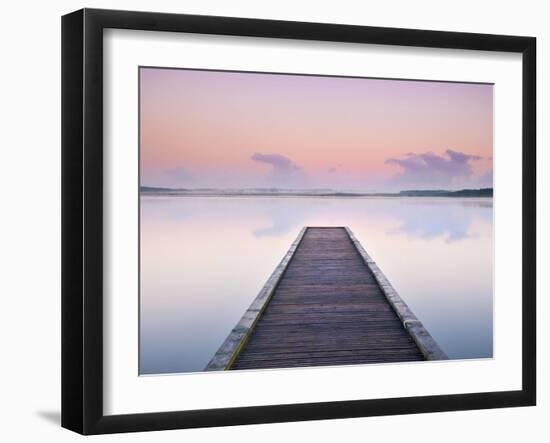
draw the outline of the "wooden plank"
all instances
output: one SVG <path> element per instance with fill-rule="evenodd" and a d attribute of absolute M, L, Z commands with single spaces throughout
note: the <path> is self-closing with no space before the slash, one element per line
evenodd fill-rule
<path fill-rule="evenodd" d="M 250 326 L 246 332 L 234 329 L 206 370 L 276 368 L 417 361 L 436 357 L 447 358 L 404 302 L 400 298 L 348 228 L 327 228 L 309 227 L 302 230 L 291 255 L 287 254 L 284 269 L 280 269 L 276 282 L 272 279 L 268 297 L 264 297 L 262 309 L 246 314 Z"/>

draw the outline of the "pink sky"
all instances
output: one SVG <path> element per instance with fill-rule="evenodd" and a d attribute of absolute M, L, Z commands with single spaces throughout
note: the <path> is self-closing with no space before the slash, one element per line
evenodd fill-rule
<path fill-rule="evenodd" d="M 493 85 L 288 75 L 149 68 L 140 68 L 140 134 L 141 184 L 148 186 L 239 188 L 260 187 L 295 188 L 327 188 L 344 190 L 393 191 L 404 189 L 483 187 L 492 186 L 493 108 Z"/>

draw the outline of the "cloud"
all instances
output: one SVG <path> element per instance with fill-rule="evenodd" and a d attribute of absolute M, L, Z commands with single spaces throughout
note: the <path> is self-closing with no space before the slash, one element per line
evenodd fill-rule
<path fill-rule="evenodd" d="M 251 156 L 251 160 L 271 166 L 270 174 L 266 178 L 267 184 L 271 186 L 283 188 L 293 187 L 302 187 L 307 185 L 308 181 L 302 167 L 294 162 L 289 158 L 283 155 L 274 153 L 265 154 L 256 152 Z"/>
<path fill-rule="evenodd" d="M 298 171 L 302 169 L 300 166 L 292 162 L 289 158 L 279 154 L 264 154 L 256 152 L 250 157 L 253 161 L 261 163 L 265 163 L 271 165 L 276 172 L 287 172 Z"/>
<path fill-rule="evenodd" d="M 386 164 L 393 164 L 402 168 L 402 172 L 393 178 L 399 183 L 403 185 L 419 187 L 447 186 L 454 184 L 458 185 L 467 181 L 473 175 L 472 162 L 482 159 L 480 156 L 467 154 L 462 152 L 455 151 L 448 149 L 442 155 L 438 155 L 431 152 L 423 153 L 408 153 L 401 159 L 391 158 L 385 161 Z"/>

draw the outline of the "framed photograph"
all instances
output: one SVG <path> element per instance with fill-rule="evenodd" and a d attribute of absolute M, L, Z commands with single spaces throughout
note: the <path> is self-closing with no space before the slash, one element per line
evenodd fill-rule
<path fill-rule="evenodd" d="M 219 17 L 83 9 L 62 17 L 62 426 L 83 434 L 92 434 L 535 405 L 536 399 L 536 206 L 535 86 L 536 40 L 532 37 L 507 36 Z"/>

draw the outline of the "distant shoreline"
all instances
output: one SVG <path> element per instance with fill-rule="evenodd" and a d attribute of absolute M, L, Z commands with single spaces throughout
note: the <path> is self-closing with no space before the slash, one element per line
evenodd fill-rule
<path fill-rule="evenodd" d="M 371 193 L 347 191 L 319 190 L 296 190 L 274 189 L 253 189 L 235 190 L 205 189 L 177 189 L 171 188 L 149 187 L 144 186 L 140 188 L 140 195 L 157 196 L 186 196 L 205 197 L 209 196 L 216 197 L 344 197 L 348 198 L 361 197 L 442 197 L 478 198 L 480 197 L 493 198 L 493 188 L 469 189 L 465 189 L 453 191 L 445 190 L 407 190 L 396 193 Z"/>

